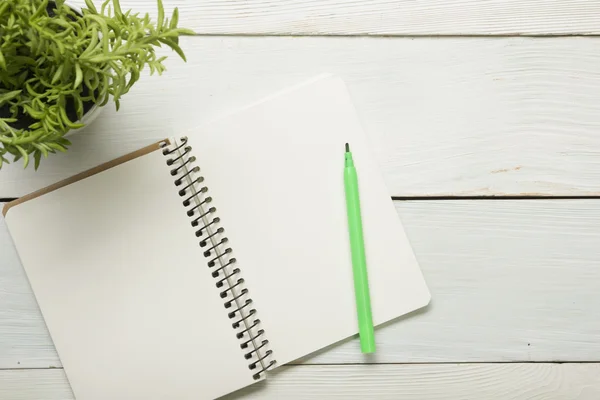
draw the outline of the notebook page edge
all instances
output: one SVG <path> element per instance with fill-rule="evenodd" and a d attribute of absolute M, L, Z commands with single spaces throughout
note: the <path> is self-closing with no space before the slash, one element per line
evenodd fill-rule
<path fill-rule="evenodd" d="M 166 138 L 112 160 L 111 160 L 65 179 L 23 196 L 4 205 L 2 211 L 3 216 L 6 217 L 10 209 L 21 204 L 71 184 L 87 178 L 122 164 L 160 149 L 162 143 L 169 144 L 172 139 Z"/>

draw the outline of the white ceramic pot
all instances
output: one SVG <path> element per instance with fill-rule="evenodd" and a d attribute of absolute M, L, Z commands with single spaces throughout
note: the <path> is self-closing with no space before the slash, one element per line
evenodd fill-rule
<path fill-rule="evenodd" d="M 85 126 L 82 128 L 69 130 L 64 136 L 66 137 L 80 132 L 99 116 L 104 108 L 99 106 L 96 103 L 88 112 L 84 114 L 80 121 L 76 121 L 83 123 Z"/>

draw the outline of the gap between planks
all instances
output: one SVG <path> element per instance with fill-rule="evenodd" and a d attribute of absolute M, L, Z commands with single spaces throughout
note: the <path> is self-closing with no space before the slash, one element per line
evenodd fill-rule
<path fill-rule="evenodd" d="M 553 399 L 597 399 L 600 394 L 600 382 L 597 378 L 600 364 L 586 365 L 521 364 L 517 365 L 457 365 L 415 366 L 313 366 L 305 368 L 283 366 L 269 374 L 269 379 L 226 396 L 223 399 L 318 399 L 329 397 L 349 399 L 362 399 L 366 398 L 418 400 L 463 399 L 499 399 L 530 400 L 534 398 Z M 22 400 L 72 400 L 73 396 L 63 370 L 53 371 L 0 371 L 0 397 Z"/>
<path fill-rule="evenodd" d="M 363 363 L 358 362 L 342 363 L 300 363 L 292 362 L 284 365 L 287 367 L 328 367 L 377 366 L 433 366 L 437 365 L 444 366 L 494 365 L 517 364 L 534 364 L 551 365 L 574 364 L 596 364 L 600 365 L 600 362 L 592 360 L 587 361 L 582 361 L 467 361 L 435 362 L 377 362 L 371 363 L 367 362 Z M 0 371 L 55 370 L 64 370 L 64 367 L 35 367 L 13 368 L 0 368 Z"/>
<path fill-rule="evenodd" d="M 395 38 L 400 39 L 405 38 L 409 39 L 416 38 L 428 38 L 441 39 L 446 38 L 451 39 L 474 38 L 494 39 L 495 38 L 501 39 L 512 38 L 534 38 L 538 39 L 549 38 L 576 37 L 584 37 L 589 38 L 600 37 L 599 33 L 560 33 L 554 34 L 550 33 L 536 34 L 521 34 L 517 33 L 499 34 L 366 34 L 362 33 L 358 34 L 338 34 L 334 33 L 328 34 L 314 34 L 306 33 L 302 34 L 282 33 L 221 33 L 217 34 L 209 33 L 197 33 L 190 37 L 217 38 L 267 38 L 271 37 L 290 38 L 301 38 L 305 37 L 326 39 L 343 38 Z"/>
<path fill-rule="evenodd" d="M 425 201 L 456 200 L 461 201 L 468 200 L 472 200 L 476 201 L 481 200 L 579 200 L 600 199 L 600 196 L 595 195 L 585 196 L 545 195 L 538 195 L 534 196 L 522 195 L 507 195 L 503 196 L 485 195 L 479 196 L 392 196 L 392 201 Z"/>
<path fill-rule="evenodd" d="M 459 201 L 470 200 L 579 200 L 600 199 L 600 196 L 563 196 L 559 195 L 535 196 L 521 196 L 515 195 L 517 196 L 393 196 L 390 198 L 394 201 L 426 201 L 455 200 Z M 17 198 L 0 198 L 0 204 L 17 200 Z"/>

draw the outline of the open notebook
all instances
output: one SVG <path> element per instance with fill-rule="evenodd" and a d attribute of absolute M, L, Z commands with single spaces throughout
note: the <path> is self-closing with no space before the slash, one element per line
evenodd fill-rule
<path fill-rule="evenodd" d="M 350 143 L 358 170 L 374 322 L 380 324 L 426 305 L 431 298 L 382 178 L 371 156 L 358 120 L 343 82 L 337 77 L 323 76 L 292 88 L 187 133 L 185 138 L 173 137 L 6 205 L 4 212 L 9 229 L 77 400 L 113 400 L 194 399 L 219 397 L 263 379 L 270 370 L 358 333 L 343 187 L 344 143 Z"/>

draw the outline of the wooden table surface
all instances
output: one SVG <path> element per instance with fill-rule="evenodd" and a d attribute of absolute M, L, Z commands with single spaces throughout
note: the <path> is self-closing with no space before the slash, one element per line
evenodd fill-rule
<path fill-rule="evenodd" d="M 199 36 L 181 39 L 188 63 L 171 56 L 164 77 L 145 76 L 123 100 L 121 112 L 108 107 L 94 124 L 72 139 L 73 144 L 68 153 L 43 161 L 40 171 L 22 170 L 20 163 L 0 171 L 0 199 L 14 198 L 160 139 L 193 127 L 220 114 L 325 71 L 339 74 L 347 83 L 392 195 L 433 295 L 430 307 L 379 329 L 377 337 L 378 353 L 368 358 L 361 355 L 356 338 L 284 367 L 265 382 L 227 397 L 231 399 L 327 398 L 429 399 L 600 399 L 600 37 L 600 0 L 262 0 L 163 0 L 168 11 L 179 6 L 181 25 L 195 29 Z M 4 223 L 0 218 L 0 400 L 73 400 L 70 389 Z M 155 0 L 121 0 L 122 7 L 156 14 Z"/>

